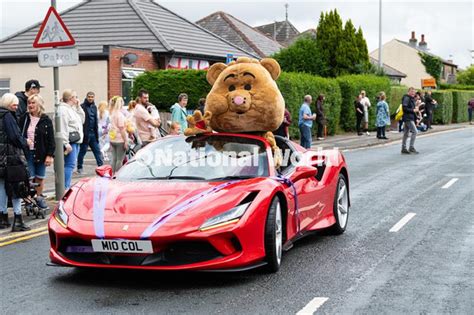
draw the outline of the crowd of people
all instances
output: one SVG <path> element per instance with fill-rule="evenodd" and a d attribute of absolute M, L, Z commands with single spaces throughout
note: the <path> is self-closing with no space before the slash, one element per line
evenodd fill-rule
<path fill-rule="evenodd" d="M 84 101 L 80 103 L 76 91 L 67 89 L 62 92 L 61 101 L 57 109 L 60 120 L 60 134 L 63 142 L 64 162 L 64 182 L 66 191 L 70 186 L 74 172 L 83 174 L 84 158 L 89 147 L 93 154 L 98 167 L 109 161 L 114 173 L 118 171 L 124 162 L 132 153 L 166 135 L 157 108 L 149 102 L 149 92 L 143 89 L 138 92 L 138 97 L 125 105 L 124 100 L 121 96 L 115 96 L 107 101 L 100 101 L 96 107 L 95 100 L 95 93 L 91 91 L 86 94 Z M 51 118 L 46 114 L 44 101 L 40 94 L 41 84 L 36 80 L 30 80 L 25 83 L 25 90 L 14 94 L 7 93 L 2 96 L 0 106 L 0 229 L 12 227 L 12 231 L 26 231 L 30 228 L 23 223 L 21 204 L 26 195 L 26 190 L 32 187 L 36 190 L 35 203 L 41 209 L 48 209 L 43 193 L 46 168 L 53 164 L 55 156 L 55 132 Z M 187 126 L 186 120 L 188 96 L 183 93 L 178 96 L 178 102 L 171 107 L 171 123 L 169 127 L 169 135 L 181 135 Z M 13 224 L 10 224 L 7 210 L 10 202 L 14 213 Z M 203 111 L 205 98 L 200 105 Z"/>

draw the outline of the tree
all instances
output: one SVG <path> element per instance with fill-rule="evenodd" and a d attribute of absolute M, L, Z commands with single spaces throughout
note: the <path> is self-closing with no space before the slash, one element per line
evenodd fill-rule
<path fill-rule="evenodd" d="M 356 66 L 356 67 L 360 68 L 355 72 L 358 73 L 365 73 L 369 70 L 370 66 L 370 64 L 368 50 L 367 44 L 365 39 L 364 39 L 362 30 L 360 25 L 356 34 L 356 41 L 359 53 L 358 56 Z"/>
<path fill-rule="evenodd" d="M 345 25 L 342 35 L 342 37 L 338 44 L 335 55 L 338 71 L 337 75 L 342 75 L 354 73 L 356 72 L 356 66 L 359 61 L 359 52 L 356 34 L 355 29 L 351 20 L 348 20 Z"/>
<path fill-rule="evenodd" d="M 461 72 L 457 75 L 457 79 L 458 83 L 465 85 L 474 85 L 474 65 L 471 65 L 470 67 L 465 70 Z"/>
<path fill-rule="evenodd" d="M 273 56 L 279 63 L 283 71 L 290 72 L 303 72 L 315 75 L 321 75 L 325 70 L 324 65 L 321 59 L 320 53 L 318 50 L 315 39 L 308 36 L 299 39 L 287 48 L 283 49 Z"/>
<path fill-rule="evenodd" d="M 321 75 L 325 76 L 330 76 L 334 77 L 338 75 L 340 71 L 339 71 L 336 58 L 336 53 L 339 43 L 342 39 L 343 30 L 342 27 L 342 21 L 336 9 L 327 13 L 321 13 L 319 24 L 317 30 L 317 37 L 316 41 L 318 49 L 321 53 L 322 62 L 326 65 L 326 72 Z"/>
<path fill-rule="evenodd" d="M 436 81 L 438 85 L 440 82 L 441 73 L 443 64 L 440 58 L 437 57 L 426 53 L 420 52 L 419 53 L 420 58 L 421 56 L 421 61 L 422 63 L 425 67 L 427 73 L 430 74 Z"/>

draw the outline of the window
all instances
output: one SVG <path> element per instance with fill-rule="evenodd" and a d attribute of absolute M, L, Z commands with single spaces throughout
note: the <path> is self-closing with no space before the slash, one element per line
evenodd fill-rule
<path fill-rule="evenodd" d="M 128 68 L 123 68 L 122 71 L 122 94 L 125 104 L 129 104 L 128 103 L 131 99 L 131 92 L 133 88 L 134 83 L 134 79 L 145 71 L 144 69 Z"/>
<path fill-rule="evenodd" d="M 10 91 L 10 79 L 0 79 L 0 97 L 4 95 L 5 93 L 9 93 Z"/>

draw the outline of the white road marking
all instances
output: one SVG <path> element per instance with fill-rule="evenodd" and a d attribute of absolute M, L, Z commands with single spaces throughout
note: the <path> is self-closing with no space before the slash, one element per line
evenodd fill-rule
<path fill-rule="evenodd" d="M 318 310 L 318 308 L 324 304 L 329 298 L 323 297 L 316 297 L 308 303 L 304 308 L 299 311 L 296 315 L 311 315 Z"/>
<path fill-rule="evenodd" d="M 442 189 L 446 189 L 453 185 L 456 181 L 458 181 L 459 178 L 453 178 L 445 184 L 442 188 Z"/>
<path fill-rule="evenodd" d="M 409 213 L 406 215 L 390 229 L 389 232 L 397 232 L 410 220 L 417 214 L 415 213 Z"/>

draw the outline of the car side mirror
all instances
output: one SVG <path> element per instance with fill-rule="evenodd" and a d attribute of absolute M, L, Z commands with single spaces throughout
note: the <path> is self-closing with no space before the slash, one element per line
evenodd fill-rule
<path fill-rule="evenodd" d="M 299 180 L 308 178 L 315 177 L 317 173 L 317 169 L 315 167 L 307 166 L 297 166 L 291 178 L 292 181 L 295 182 Z"/>
<path fill-rule="evenodd" d="M 113 171 L 111 166 L 109 165 L 104 165 L 97 167 L 95 171 L 98 176 L 103 177 L 112 178 L 113 174 Z"/>

